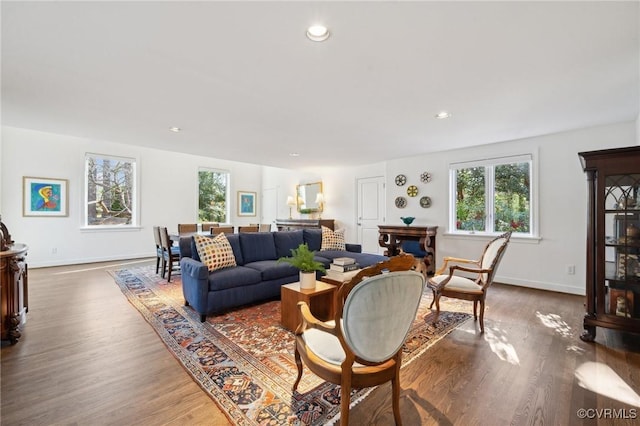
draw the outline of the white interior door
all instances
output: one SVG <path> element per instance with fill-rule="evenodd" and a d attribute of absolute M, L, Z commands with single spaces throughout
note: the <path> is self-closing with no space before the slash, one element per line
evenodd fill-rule
<path fill-rule="evenodd" d="M 357 223 L 358 243 L 362 245 L 362 252 L 383 254 L 384 248 L 379 246 L 378 239 L 379 238 L 378 225 L 385 223 L 385 180 L 383 176 L 357 179 L 357 213 L 358 211 Z"/>
<path fill-rule="evenodd" d="M 277 192 L 276 188 L 268 188 L 262 190 L 262 202 L 261 217 L 260 224 L 271 224 L 271 230 L 275 230 L 274 223 L 277 217 Z"/>

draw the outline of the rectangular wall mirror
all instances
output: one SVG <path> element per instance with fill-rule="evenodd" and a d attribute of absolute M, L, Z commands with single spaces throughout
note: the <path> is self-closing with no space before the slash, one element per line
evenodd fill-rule
<path fill-rule="evenodd" d="M 320 201 L 318 198 L 318 194 L 323 194 L 323 189 L 322 182 L 313 182 L 315 183 L 302 184 L 296 185 L 297 203 L 297 211 L 301 213 L 311 213 L 322 212 L 323 206 L 322 200 L 323 196 L 320 196 Z"/>

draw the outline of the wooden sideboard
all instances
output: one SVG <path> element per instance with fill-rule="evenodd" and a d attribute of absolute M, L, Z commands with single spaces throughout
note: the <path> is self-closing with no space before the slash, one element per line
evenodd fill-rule
<path fill-rule="evenodd" d="M 1 321 L 1 340 L 9 340 L 13 345 L 17 342 L 21 335 L 19 328 L 26 320 L 26 315 L 28 308 L 28 277 L 27 264 L 25 260 L 28 248 L 25 244 L 13 244 L 6 250 L 0 251 L 0 277 Z"/>
<path fill-rule="evenodd" d="M 419 245 L 421 250 L 427 253 L 423 260 L 427 266 L 427 273 L 432 276 L 435 272 L 436 242 L 437 226 L 403 226 L 379 225 L 379 245 L 387 249 L 384 254 L 388 256 L 393 256 L 398 255 L 404 241 L 419 241 Z"/>
<path fill-rule="evenodd" d="M 279 231 L 283 231 L 303 229 L 308 228 L 320 228 L 322 225 L 334 231 L 335 226 L 334 219 L 276 219 L 275 223 Z"/>

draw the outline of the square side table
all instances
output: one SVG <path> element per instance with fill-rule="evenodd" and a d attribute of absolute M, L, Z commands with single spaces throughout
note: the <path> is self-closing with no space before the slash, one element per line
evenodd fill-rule
<path fill-rule="evenodd" d="M 308 304 L 313 315 L 324 322 L 333 319 L 334 315 L 335 294 L 336 286 L 319 281 L 316 281 L 316 287 L 313 289 L 301 289 L 299 282 L 289 284 L 281 286 L 281 324 L 287 329 L 294 332 L 302 320 L 301 315 L 297 306 L 298 302 L 303 301 Z"/>

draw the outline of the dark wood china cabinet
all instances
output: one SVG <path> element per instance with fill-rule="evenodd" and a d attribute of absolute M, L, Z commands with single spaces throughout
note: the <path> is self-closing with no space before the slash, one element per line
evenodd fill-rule
<path fill-rule="evenodd" d="M 0 321 L 0 336 L 2 340 L 8 340 L 14 345 L 21 336 L 20 327 L 26 320 L 26 315 L 28 308 L 28 283 L 27 264 L 25 260 L 28 248 L 25 244 L 14 243 L 6 227 L 0 219 L 0 310 L 1 314 Z"/>
<path fill-rule="evenodd" d="M 586 299 L 586 312 L 583 322 L 585 329 L 580 338 L 585 341 L 594 341 L 596 334 L 596 327 L 600 327 L 640 333 L 640 146 L 629 147 L 578 153 L 582 166 L 587 175 L 588 189 L 588 203 Z"/>

